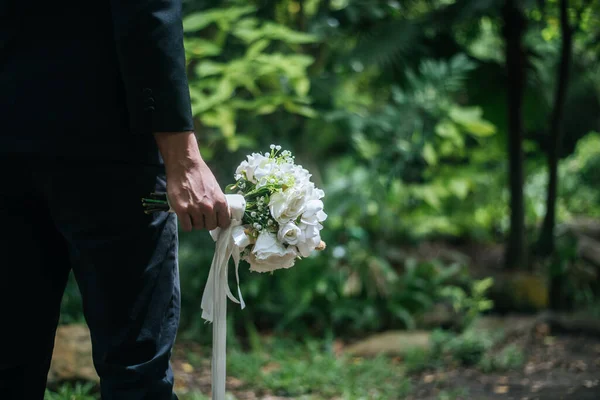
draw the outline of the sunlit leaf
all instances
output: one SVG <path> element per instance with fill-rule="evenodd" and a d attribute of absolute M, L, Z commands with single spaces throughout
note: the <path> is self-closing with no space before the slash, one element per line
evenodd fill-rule
<path fill-rule="evenodd" d="M 466 198 L 469 192 L 470 184 L 468 180 L 464 179 L 454 179 L 449 182 L 449 188 L 452 193 L 462 200 Z"/>
<path fill-rule="evenodd" d="M 464 147 L 464 140 L 460 132 L 455 123 L 448 120 L 444 120 L 436 125 L 435 130 L 436 134 L 443 138 L 451 140 L 456 146 L 460 147 Z"/>
<path fill-rule="evenodd" d="M 213 9 L 191 14 L 184 18 L 183 23 L 184 32 L 194 32 L 205 28 L 214 22 L 222 28 L 237 20 L 244 15 L 254 12 L 255 8 L 251 6 L 247 6 L 245 7 L 230 7 L 219 9 Z"/>
<path fill-rule="evenodd" d="M 226 67 L 226 65 L 212 61 L 206 60 L 201 62 L 196 66 L 195 71 L 198 76 L 203 78 L 205 77 L 222 73 Z"/>
<path fill-rule="evenodd" d="M 422 155 L 425 160 L 428 164 L 433 166 L 437 164 L 437 155 L 431 143 L 426 143 L 423 148 L 422 153 Z"/>
<path fill-rule="evenodd" d="M 223 49 L 212 41 L 196 38 L 185 39 L 185 50 L 189 53 L 194 57 L 200 58 L 219 55 Z"/>
<path fill-rule="evenodd" d="M 456 123 L 458 124 L 469 133 L 475 136 L 482 137 L 490 136 L 496 133 L 496 129 L 494 125 L 482 118 L 483 110 L 479 107 L 467 107 L 453 106 L 449 113 L 450 118 Z"/>

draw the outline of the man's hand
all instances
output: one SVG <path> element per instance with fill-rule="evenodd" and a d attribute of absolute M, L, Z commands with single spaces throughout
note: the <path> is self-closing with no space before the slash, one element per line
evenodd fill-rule
<path fill-rule="evenodd" d="M 167 180 L 167 191 L 170 204 L 176 213 L 184 231 L 190 231 L 194 229 L 206 229 L 211 230 L 217 227 L 226 228 L 230 223 L 230 214 L 225 197 L 213 174 L 200 155 L 196 138 L 193 132 L 161 132 L 154 135 L 165 164 Z"/>

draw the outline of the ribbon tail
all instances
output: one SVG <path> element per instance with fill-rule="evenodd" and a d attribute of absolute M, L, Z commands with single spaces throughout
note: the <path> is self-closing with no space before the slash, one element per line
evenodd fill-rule
<path fill-rule="evenodd" d="M 226 350 L 227 322 L 226 313 L 228 297 L 233 301 L 245 307 L 239 286 L 238 266 L 240 255 L 240 248 L 235 245 L 232 234 L 234 227 L 241 224 L 245 207 L 245 199 L 239 195 L 227 196 L 233 216 L 231 225 L 227 229 L 211 231 L 211 234 L 216 241 L 215 252 L 202 298 L 201 306 L 203 311 L 202 318 L 213 323 L 212 381 L 212 400 L 225 400 L 226 386 Z M 239 302 L 232 294 L 228 284 L 228 262 L 233 256 L 236 267 L 236 276 L 239 298 Z"/>
<path fill-rule="evenodd" d="M 209 274 L 202 298 L 201 304 L 202 314 L 202 318 L 209 322 L 213 322 L 215 314 L 214 305 L 219 274 L 222 267 L 222 253 L 219 242 L 218 240 L 209 272 Z"/>
<path fill-rule="evenodd" d="M 227 320 L 226 316 L 227 300 L 226 294 L 227 276 L 227 268 L 221 264 L 218 273 L 213 276 L 215 289 L 214 298 L 213 344 L 212 361 L 212 400 L 225 400 L 226 386 L 226 356 Z M 218 261 L 227 262 L 227 259 L 222 259 Z"/>
<path fill-rule="evenodd" d="M 233 248 L 234 246 L 232 253 L 232 257 L 234 261 L 236 281 L 238 294 L 239 302 L 241 309 L 244 309 L 246 305 L 243 299 L 240 287 L 239 270 L 240 256 L 241 252 L 239 247 L 234 245 Z"/>

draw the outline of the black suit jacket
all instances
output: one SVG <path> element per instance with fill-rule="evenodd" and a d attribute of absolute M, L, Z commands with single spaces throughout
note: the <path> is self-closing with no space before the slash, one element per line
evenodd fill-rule
<path fill-rule="evenodd" d="M 111 158 L 155 163 L 160 161 L 152 133 L 157 132 L 194 130 L 186 75 L 181 16 L 181 0 L 100 0 L 94 1 L 72 0 L 0 0 L 0 153 L 40 153 L 48 155 Z"/>

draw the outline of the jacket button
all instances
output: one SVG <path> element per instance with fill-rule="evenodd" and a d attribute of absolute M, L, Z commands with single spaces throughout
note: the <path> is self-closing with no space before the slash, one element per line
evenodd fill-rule
<path fill-rule="evenodd" d="M 154 98 L 152 97 L 147 97 L 144 101 L 145 105 L 147 106 L 151 106 L 155 104 Z"/>
<path fill-rule="evenodd" d="M 144 88 L 143 91 L 144 94 L 148 95 L 152 94 L 152 90 L 149 88 Z"/>
<path fill-rule="evenodd" d="M 144 111 L 154 111 L 155 109 L 155 107 L 153 106 L 148 106 L 144 108 Z"/>

